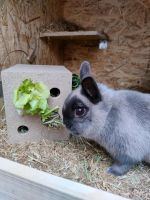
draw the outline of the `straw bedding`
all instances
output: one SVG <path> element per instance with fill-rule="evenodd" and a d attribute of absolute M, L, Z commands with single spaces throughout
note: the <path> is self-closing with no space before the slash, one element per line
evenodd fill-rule
<path fill-rule="evenodd" d="M 111 164 L 112 160 L 106 152 L 96 144 L 81 138 L 78 139 L 73 137 L 66 141 L 57 142 L 43 141 L 39 143 L 31 143 L 19 145 L 14 145 L 8 144 L 7 139 L 7 132 L 6 128 L 4 110 L 0 114 L 1 119 L 0 140 L 0 156 L 38 169 L 59 176 L 82 183 L 117 194 L 137 200 L 146 200 L 150 199 L 150 168 L 147 166 L 142 164 L 133 168 L 127 175 L 120 177 L 115 177 L 107 174 L 106 171 L 107 167 Z M 1 98 L 1 109 L 3 105 L 3 100 Z"/>

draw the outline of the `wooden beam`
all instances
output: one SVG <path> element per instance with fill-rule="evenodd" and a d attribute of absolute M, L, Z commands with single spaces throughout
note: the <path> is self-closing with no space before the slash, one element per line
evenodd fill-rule
<path fill-rule="evenodd" d="M 0 157 L 0 199 L 7 200 L 35 200 L 33 199 L 40 200 L 96 200 L 125 200 L 125 198 L 106 192 L 87 186 L 66 179 L 51 175 L 47 173 L 17 163 Z"/>
<path fill-rule="evenodd" d="M 46 38 L 47 37 L 51 39 L 69 40 L 94 40 L 107 39 L 107 36 L 105 34 L 97 32 L 98 31 L 62 31 L 60 32 L 46 32 L 40 33 L 40 37 L 42 38 Z"/>

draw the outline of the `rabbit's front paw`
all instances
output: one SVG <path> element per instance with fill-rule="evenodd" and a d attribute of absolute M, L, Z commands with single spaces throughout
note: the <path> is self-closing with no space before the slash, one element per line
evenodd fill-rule
<path fill-rule="evenodd" d="M 107 173 L 115 176 L 121 176 L 123 174 L 119 172 L 121 171 L 119 170 L 118 170 L 116 166 L 112 166 L 107 169 Z"/>
<path fill-rule="evenodd" d="M 123 165 L 117 164 L 113 164 L 112 166 L 107 169 L 107 173 L 117 176 L 121 176 L 125 174 L 129 171 L 132 166 L 128 164 L 121 164 Z"/>

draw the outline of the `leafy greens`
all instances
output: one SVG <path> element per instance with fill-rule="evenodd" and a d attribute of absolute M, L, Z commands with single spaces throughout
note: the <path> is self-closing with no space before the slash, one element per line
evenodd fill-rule
<path fill-rule="evenodd" d="M 17 89 L 14 90 L 13 101 L 14 104 L 19 114 L 26 114 L 33 115 L 37 114 L 41 117 L 42 123 L 50 127 L 58 128 L 58 127 L 62 126 L 62 121 L 58 112 L 59 111 L 59 107 L 49 108 L 47 101 L 49 97 L 49 89 L 41 82 L 35 82 L 35 84 L 32 80 L 28 79 L 25 79 L 20 85 Z"/>

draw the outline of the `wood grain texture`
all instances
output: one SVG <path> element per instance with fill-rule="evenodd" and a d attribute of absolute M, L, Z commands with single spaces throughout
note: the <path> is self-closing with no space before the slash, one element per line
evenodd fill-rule
<path fill-rule="evenodd" d="M 98 43 L 76 43 L 70 42 L 65 45 L 64 58 L 64 65 L 68 67 L 74 72 L 79 73 L 79 69 L 80 63 L 84 60 L 89 60 L 91 63 L 93 71 L 98 81 L 105 83 L 114 88 L 127 88 L 136 89 L 149 92 L 150 90 L 150 27 L 150 5 L 149 1 L 129 0 L 100 0 L 64 0 L 64 18 L 69 21 L 73 22 L 87 30 L 103 31 L 109 36 L 110 40 L 109 45 L 107 50 L 98 50 Z"/>
<path fill-rule="evenodd" d="M 39 37 L 40 28 L 45 25 L 49 24 L 53 21 L 57 20 L 61 17 L 62 13 L 60 8 L 61 4 L 60 4 L 54 0 L 46 0 L 44 1 L 40 0 L 26 1 L 28 0 L 19 1 L 11 0 L 9 1 L 5 0 L 0 8 L 0 27 L 1 25 L 0 34 L 0 65 L 5 67 L 19 63 L 29 63 L 28 57 L 33 53 L 35 54 L 32 60 L 32 64 L 62 64 L 60 50 L 60 46 L 54 42 L 40 40 Z"/>
<path fill-rule="evenodd" d="M 59 1 L 51 0 L 35 0 L 31 1 L 25 0 L 20 1 L 10 0 L 3 0 L 0 4 L 0 65 L 5 67 L 19 63 L 29 63 L 28 55 L 35 51 L 35 59 L 33 60 L 33 64 L 63 64 L 73 71 L 78 73 L 80 64 L 84 60 L 89 60 L 93 67 L 93 71 L 97 78 L 97 80 L 105 83 L 114 88 L 124 88 L 137 89 L 143 91 L 150 91 L 150 11 L 150 4 L 148 0 L 110 0 L 63 0 Z M 106 33 L 110 39 L 108 50 L 98 50 L 98 43 L 92 42 L 67 42 L 61 43 L 61 41 L 40 39 L 39 38 L 41 27 L 48 25 L 55 21 L 56 22 L 63 18 L 68 21 L 72 22 L 86 30 L 93 30 Z"/>
<path fill-rule="evenodd" d="M 51 200 L 49 199 L 56 200 L 98 200 L 125 200 L 125 198 L 95 189 L 91 187 L 81 184 L 62 178 L 55 176 L 49 174 L 17 163 L 0 157 L 0 199 L 7 200 L 29 200 L 33 199 L 40 200 Z"/>

